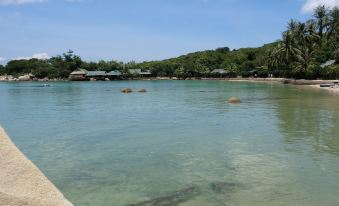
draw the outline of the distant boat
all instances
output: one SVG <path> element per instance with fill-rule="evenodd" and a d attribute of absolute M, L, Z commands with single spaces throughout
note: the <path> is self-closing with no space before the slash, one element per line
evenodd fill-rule
<path fill-rule="evenodd" d="M 38 87 L 51 87 L 51 85 L 49 84 L 44 84 L 37 86 Z"/>

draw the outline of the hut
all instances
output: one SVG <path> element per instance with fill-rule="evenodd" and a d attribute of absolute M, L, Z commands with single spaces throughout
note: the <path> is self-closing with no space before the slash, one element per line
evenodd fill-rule
<path fill-rule="evenodd" d="M 69 75 L 69 79 L 73 81 L 82 81 L 86 80 L 86 76 L 88 71 L 84 69 L 79 69 L 74 71 Z"/>
<path fill-rule="evenodd" d="M 116 70 L 106 73 L 107 78 L 111 79 L 109 80 L 114 80 L 121 79 L 122 73 L 120 72 L 121 71 Z"/>
<path fill-rule="evenodd" d="M 153 74 L 149 71 L 151 70 L 142 71 L 141 69 L 129 69 L 128 72 L 132 75 L 134 76 L 147 77 L 151 76 Z"/>
<path fill-rule="evenodd" d="M 86 75 L 87 80 L 105 80 L 106 78 L 106 72 L 104 71 L 88 71 Z"/>

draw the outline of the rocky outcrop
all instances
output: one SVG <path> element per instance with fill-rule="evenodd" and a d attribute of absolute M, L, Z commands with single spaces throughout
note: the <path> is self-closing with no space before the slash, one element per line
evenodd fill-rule
<path fill-rule="evenodd" d="M 25 74 L 27 75 L 19 76 L 18 79 L 20 81 L 28 81 L 32 80 L 31 76 L 29 74 Z"/>
<path fill-rule="evenodd" d="M 11 75 L 6 75 L 4 76 L 0 76 L 0 81 L 15 81 L 18 80 Z"/>
<path fill-rule="evenodd" d="M 12 142 L 3 129 L 0 127 L 0 205 L 13 206 L 73 206 L 63 195 L 43 174 L 31 161 L 26 158 Z"/>

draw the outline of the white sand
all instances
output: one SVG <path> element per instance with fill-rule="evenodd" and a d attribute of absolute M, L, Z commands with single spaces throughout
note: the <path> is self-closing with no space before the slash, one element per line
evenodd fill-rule
<path fill-rule="evenodd" d="M 3 129 L 0 126 L 0 205 L 3 206 L 73 206 L 63 195 L 43 174 L 31 161 L 26 158 L 12 142 Z"/>

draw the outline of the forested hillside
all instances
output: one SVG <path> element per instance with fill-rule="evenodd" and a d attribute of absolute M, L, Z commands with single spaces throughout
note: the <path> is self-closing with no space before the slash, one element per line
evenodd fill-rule
<path fill-rule="evenodd" d="M 288 22 L 287 30 L 282 33 L 281 40 L 263 46 L 258 48 L 246 48 L 230 50 L 227 46 L 213 50 L 203 51 L 192 53 L 175 58 L 159 61 L 144 62 L 140 63 L 131 62 L 125 63 L 113 61 L 85 62 L 71 51 L 55 57 L 45 60 L 32 59 L 28 60 L 13 60 L 8 62 L 6 66 L 0 66 L 0 74 L 17 75 L 31 73 L 40 78 L 48 77 L 51 78 L 67 78 L 69 74 L 76 69 L 81 68 L 89 70 L 103 70 L 107 71 L 118 70 L 122 71 L 124 75 L 128 76 L 128 69 L 138 69 L 151 70 L 153 76 L 180 77 L 180 78 L 193 77 L 234 77 L 238 76 L 247 77 L 251 76 L 264 77 L 271 75 L 278 77 L 316 79 L 316 78 L 331 79 L 339 79 L 339 10 L 337 7 L 331 9 L 321 6 L 314 10 L 313 18 L 305 22 L 299 22 L 293 19 Z M 226 72 L 222 74 L 210 73 L 215 69 L 224 69 Z M 320 66 L 330 60 L 336 60 L 333 64 Z"/>

